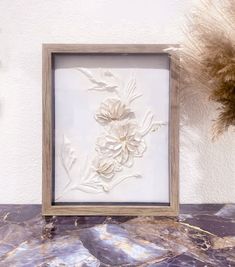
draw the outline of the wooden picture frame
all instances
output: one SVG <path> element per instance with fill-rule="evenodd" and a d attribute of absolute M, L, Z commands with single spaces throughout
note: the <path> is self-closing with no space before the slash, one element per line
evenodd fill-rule
<path fill-rule="evenodd" d="M 178 47 L 175 45 L 156 45 L 152 44 L 134 45 L 95 44 L 43 44 L 42 53 L 42 67 L 43 89 L 43 151 L 42 155 L 43 161 L 43 167 L 42 172 L 43 176 L 42 183 L 42 213 L 44 216 L 57 215 L 119 215 L 137 216 L 141 215 L 150 216 L 177 216 L 179 209 L 179 117 L 179 106 L 178 101 L 179 79 L 179 59 L 176 52 L 172 53 L 170 48 Z M 140 54 L 147 55 L 163 54 L 168 56 L 170 64 L 169 71 L 170 80 L 169 83 L 169 113 L 168 150 L 169 182 L 170 186 L 169 193 L 169 202 L 165 205 L 158 205 L 150 203 L 138 205 L 138 203 L 132 205 L 118 204 L 110 204 L 82 203 L 76 204 L 72 203 L 62 204 L 54 204 L 53 191 L 54 183 L 53 178 L 54 174 L 54 155 L 55 151 L 54 136 L 54 119 L 55 114 L 54 107 L 53 70 L 54 66 L 53 59 L 54 55 L 63 55 L 61 54 L 77 55 L 84 54 L 95 55 L 99 54 L 106 55 L 115 55 L 119 54 L 136 55 Z"/>

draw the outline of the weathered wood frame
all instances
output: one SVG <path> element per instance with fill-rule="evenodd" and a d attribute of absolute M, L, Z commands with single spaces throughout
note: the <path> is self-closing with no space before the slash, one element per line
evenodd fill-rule
<path fill-rule="evenodd" d="M 178 102 L 179 80 L 179 59 L 176 53 L 166 48 L 178 46 L 174 45 L 159 45 L 149 44 L 131 45 L 97 44 L 93 45 L 87 44 L 43 44 L 42 55 L 43 99 L 43 150 L 42 155 L 43 161 L 42 176 L 43 174 L 42 185 L 42 212 L 43 216 L 58 215 L 126 215 L 133 216 L 137 215 L 154 216 L 177 216 L 179 209 L 179 119 L 179 106 Z M 53 140 L 53 104 L 54 100 L 53 89 L 53 73 L 52 58 L 53 54 L 62 54 L 68 54 L 100 54 L 98 53 L 107 54 L 168 54 L 170 59 L 170 69 L 169 108 L 169 169 L 170 191 L 170 202 L 168 206 L 144 205 L 139 206 L 137 205 L 87 205 L 53 205 L 52 201 L 53 179 L 53 160 L 54 155 Z"/>

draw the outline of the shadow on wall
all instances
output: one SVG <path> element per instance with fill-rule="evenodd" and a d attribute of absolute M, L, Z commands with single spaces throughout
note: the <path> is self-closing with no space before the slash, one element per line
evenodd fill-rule
<path fill-rule="evenodd" d="M 233 133 L 229 132 L 220 137 L 217 141 L 212 141 L 211 127 L 216 114 L 216 105 L 208 100 L 208 96 L 197 88 L 188 88 L 181 95 L 180 102 L 181 106 L 180 117 L 181 126 L 180 129 L 180 177 L 182 202 L 185 203 L 193 199 L 197 200 L 199 203 L 234 202 L 235 190 L 235 169 L 234 165 L 235 157 L 233 150 L 235 146 L 235 142 Z"/>

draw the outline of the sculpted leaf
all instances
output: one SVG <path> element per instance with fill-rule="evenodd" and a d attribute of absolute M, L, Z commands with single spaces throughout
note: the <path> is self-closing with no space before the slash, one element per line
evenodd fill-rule
<path fill-rule="evenodd" d="M 143 95 L 141 94 L 137 94 L 136 91 L 136 79 L 133 78 L 129 80 L 124 88 L 124 92 L 123 93 L 122 98 L 125 102 L 129 104 L 141 96 Z"/>
<path fill-rule="evenodd" d="M 78 68 L 78 70 L 86 76 L 90 81 L 90 82 L 94 84 L 95 85 L 87 90 L 105 91 L 111 91 L 111 92 L 116 90 L 118 86 L 118 80 L 110 71 L 104 70 L 100 70 L 100 74 L 99 77 L 94 77 L 91 72 L 86 69 L 82 68 Z"/>
<path fill-rule="evenodd" d="M 159 129 L 163 126 L 167 124 L 166 122 L 160 121 L 155 121 L 154 118 L 154 114 L 150 111 L 148 111 L 145 116 L 142 125 L 141 130 L 140 132 L 142 136 L 144 136 L 148 134 L 149 132 L 153 132 L 158 130 Z"/>
<path fill-rule="evenodd" d="M 72 147 L 70 140 L 64 135 L 63 137 L 63 141 L 61 147 L 60 155 L 62 164 L 68 176 L 69 178 L 70 176 L 70 170 L 72 169 L 73 165 L 76 161 L 75 151 Z"/>

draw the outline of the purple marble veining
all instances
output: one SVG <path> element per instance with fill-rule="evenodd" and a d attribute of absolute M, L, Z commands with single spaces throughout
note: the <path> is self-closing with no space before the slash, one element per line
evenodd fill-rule
<path fill-rule="evenodd" d="M 194 267 L 209 266 L 235 266 L 235 204 L 225 205 L 182 205 L 179 218 L 158 217 L 106 217 L 102 216 L 72 217 L 58 217 L 42 218 L 40 212 L 42 208 L 38 205 L 0 205 L 0 267 L 26 267 L 39 266 L 43 267 L 70 266 L 82 267 L 91 266 L 141 266 L 158 267 L 169 266 L 173 267 L 182 266 Z"/>

